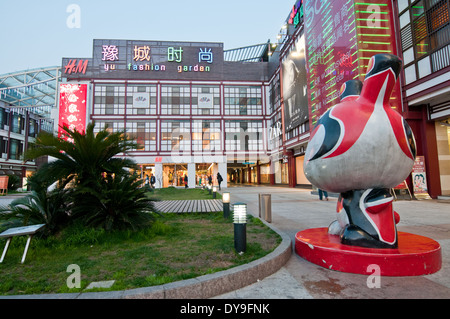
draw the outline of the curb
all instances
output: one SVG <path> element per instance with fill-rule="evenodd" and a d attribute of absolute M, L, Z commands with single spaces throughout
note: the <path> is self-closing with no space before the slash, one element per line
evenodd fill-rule
<path fill-rule="evenodd" d="M 52 294 L 20 295 L 10 296 L 0 296 L 0 299 L 206 299 L 230 292 L 244 287 L 263 279 L 279 270 L 288 261 L 292 254 L 292 245 L 291 240 L 288 235 L 282 232 L 270 224 L 261 219 L 263 223 L 277 233 L 282 237 L 282 241 L 276 249 L 267 255 L 250 263 L 215 273 L 194 278 L 151 287 L 139 288 L 121 291 L 91 292 Z"/>

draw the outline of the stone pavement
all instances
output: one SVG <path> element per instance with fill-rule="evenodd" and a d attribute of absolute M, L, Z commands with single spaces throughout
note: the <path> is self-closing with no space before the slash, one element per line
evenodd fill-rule
<path fill-rule="evenodd" d="M 234 269 L 197 278 L 156 287 L 143 288 L 135 291 L 74 294 L 66 294 L 59 296 L 27 296 L 33 298 L 179 298 L 202 298 L 201 290 L 215 289 L 217 283 L 230 284 L 231 275 L 249 285 L 225 294 L 217 295 L 212 294 L 214 299 L 367 299 L 445 299 L 450 298 L 450 200 L 399 200 L 394 203 L 394 208 L 400 215 L 398 230 L 429 237 L 440 243 L 442 254 L 442 269 L 435 274 L 411 277 L 381 277 L 380 288 L 369 288 L 367 284 L 368 275 L 350 274 L 330 270 L 311 263 L 301 258 L 293 251 L 296 233 L 304 229 L 328 226 L 335 218 L 336 198 L 330 197 L 330 201 L 319 201 L 318 196 L 311 194 L 311 190 L 295 188 L 258 186 L 230 187 L 226 190 L 231 193 L 231 204 L 244 201 L 248 206 L 248 212 L 255 216 L 259 216 L 258 194 L 271 194 L 272 210 L 272 221 L 270 225 L 283 235 L 283 242 L 292 242 L 292 253 L 285 259 L 286 253 L 281 252 L 275 257 L 283 260 L 281 267 L 277 266 L 276 271 L 266 270 L 271 275 L 265 276 L 262 271 L 258 275 L 257 270 L 273 264 L 269 258 L 255 263 L 254 268 L 244 267 L 239 271 Z M 8 197 L 0 197 L 0 204 L 6 205 L 14 198 Z M 285 251 L 289 251 L 290 247 L 285 245 Z"/>
<path fill-rule="evenodd" d="M 334 298 L 351 299 L 355 298 L 370 299 L 389 299 L 393 298 L 408 299 L 425 299 L 450 298 L 450 200 L 428 200 L 399 200 L 394 202 L 394 210 L 400 214 L 400 221 L 397 226 L 398 230 L 428 237 L 434 239 L 441 245 L 442 257 L 442 269 L 434 274 L 422 276 L 404 277 L 381 277 L 380 288 L 369 288 L 367 284 L 368 275 L 352 274 L 330 270 L 311 263 L 298 256 L 294 251 L 286 264 L 273 274 L 253 284 L 235 291 L 214 297 L 225 299 L 231 298 L 236 299 L 327 299 Z M 231 202 L 246 202 L 250 213 L 255 216 L 259 216 L 258 197 L 259 193 L 271 194 L 272 210 L 272 225 L 276 228 L 290 237 L 294 246 L 296 233 L 305 229 L 320 227 L 327 227 L 335 218 L 337 198 L 330 197 L 330 201 L 320 201 L 317 195 L 311 194 L 311 190 L 276 187 L 254 187 L 229 187 L 227 191 L 231 192 Z"/>

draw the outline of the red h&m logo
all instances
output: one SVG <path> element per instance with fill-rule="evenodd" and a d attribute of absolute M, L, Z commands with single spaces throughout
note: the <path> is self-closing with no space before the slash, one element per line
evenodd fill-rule
<path fill-rule="evenodd" d="M 63 67 L 65 68 L 64 73 L 71 74 L 80 73 L 85 74 L 87 68 L 88 62 L 87 58 L 86 60 L 84 60 L 80 59 L 77 65 L 76 61 L 77 63 L 77 59 L 70 59 L 69 62 Z"/>

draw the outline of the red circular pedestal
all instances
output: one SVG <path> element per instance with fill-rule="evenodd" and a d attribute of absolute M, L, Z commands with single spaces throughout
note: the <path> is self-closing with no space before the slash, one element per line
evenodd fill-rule
<path fill-rule="evenodd" d="M 439 243 L 429 238 L 413 234 L 402 232 L 398 232 L 398 249 L 377 249 L 345 245 L 341 244 L 339 236 L 328 234 L 328 228 L 315 228 L 297 232 L 295 240 L 295 250 L 298 255 L 307 260 L 322 267 L 343 272 L 369 275 L 373 273 L 373 269 L 368 267 L 375 264 L 379 267 L 381 276 L 414 276 L 431 274 L 440 270 L 442 264 L 441 249 Z"/>

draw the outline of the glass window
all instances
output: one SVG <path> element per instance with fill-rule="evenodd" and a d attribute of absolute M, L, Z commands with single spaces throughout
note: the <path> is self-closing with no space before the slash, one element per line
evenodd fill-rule
<path fill-rule="evenodd" d="M 401 12 L 408 7 L 409 3 L 408 5 L 408 0 L 398 0 L 397 5 L 398 3 L 398 8 L 399 12 Z"/>
<path fill-rule="evenodd" d="M 125 85 L 108 84 L 110 85 L 96 84 L 94 92 L 94 114 L 101 115 L 123 115 L 125 110 Z"/>
<path fill-rule="evenodd" d="M 166 115 L 190 115 L 190 107 L 191 109 L 190 100 L 190 86 L 162 86 L 161 101 L 161 114 Z"/>
<path fill-rule="evenodd" d="M 411 83 L 417 79 L 416 77 L 416 73 L 415 66 L 414 64 L 406 68 L 405 69 L 405 80 L 406 84 L 407 84 Z"/>

